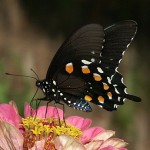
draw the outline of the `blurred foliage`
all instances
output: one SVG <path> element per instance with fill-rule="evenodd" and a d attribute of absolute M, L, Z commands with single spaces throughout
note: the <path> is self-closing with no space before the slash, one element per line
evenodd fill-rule
<path fill-rule="evenodd" d="M 6 66 L 4 59 L 3 62 L 1 59 L 0 68 L 1 73 L 0 78 L 0 103 L 7 103 L 11 100 L 17 100 L 16 102 L 19 107 L 18 108 L 21 115 L 23 115 L 24 102 L 26 101 L 30 102 L 31 99 L 33 95 L 33 90 L 32 92 L 31 87 L 28 80 L 20 79 L 20 81 L 15 79 L 17 77 L 13 76 L 9 76 L 5 75 L 4 66 Z M 18 58 L 16 59 L 14 55 L 13 61 L 16 66 L 17 70 L 20 70 L 20 75 L 21 73 L 21 62 Z M 22 86 L 19 85 L 22 84 Z"/>
<path fill-rule="evenodd" d="M 108 0 L 69 0 L 71 1 L 65 0 L 50 0 L 52 1 L 46 0 L 45 1 L 39 0 L 20 0 L 23 8 L 31 22 L 37 27 L 37 26 L 44 31 L 49 34 L 52 33 L 56 35 L 56 33 L 58 34 L 61 32 L 66 33 L 70 33 L 70 31 L 74 28 L 79 26 L 80 25 L 88 23 L 95 22 L 100 23 L 105 25 L 109 25 L 118 21 L 128 19 L 132 19 L 137 21 L 140 27 L 139 29 L 140 35 L 141 36 L 142 35 L 148 37 L 150 29 L 149 30 L 150 20 L 149 18 L 150 10 L 147 6 L 150 4 L 150 1 L 146 0 L 114 0 L 116 1 Z"/>
<path fill-rule="evenodd" d="M 2 78 L 3 75 L 1 73 L 0 78 L 1 83 L 0 86 L 0 102 L 2 103 L 6 102 L 8 98 L 8 94 L 10 89 L 10 85 L 11 83 L 5 80 L 2 80 L 3 76 Z M 1 72 L 5 73 L 4 72 L 4 68 L 2 67 L 4 66 L 3 63 L 5 63 L 1 60 L 0 68 Z"/>

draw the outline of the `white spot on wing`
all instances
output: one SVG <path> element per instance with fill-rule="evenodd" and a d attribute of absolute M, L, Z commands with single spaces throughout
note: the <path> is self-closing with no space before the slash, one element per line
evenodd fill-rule
<path fill-rule="evenodd" d="M 53 84 L 56 85 L 56 81 L 53 80 Z"/>
<path fill-rule="evenodd" d="M 100 77 L 100 75 L 96 73 L 93 73 L 94 76 L 96 76 Z"/>
<path fill-rule="evenodd" d="M 131 39 L 131 41 L 134 39 L 134 35 Z M 136 35 L 136 32 L 135 33 Z"/>
<path fill-rule="evenodd" d="M 124 55 L 125 51 L 124 52 L 123 50 L 122 55 Z"/>
<path fill-rule="evenodd" d="M 82 63 L 88 65 L 92 63 L 92 62 L 85 60 L 81 60 Z"/>
<path fill-rule="evenodd" d="M 124 91 L 127 95 L 128 93 L 127 92 L 127 88 L 125 88 Z"/>
<path fill-rule="evenodd" d="M 110 99 L 112 99 L 112 96 L 107 97 Z"/>
<path fill-rule="evenodd" d="M 95 62 L 95 59 L 93 58 L 91 58 L 91 62 Z"/>
<path fill-rule="evenodd" d="M 52 92 L 55 92 L 55 89 L 52 89 Z"/>
<path fill-rule="evenodd" d="M 71 102 L 72 101 L 68 101 L 69 105 Z"/>
<path fill-rule="evenodd" d="M 95 51 L 91 51 L 91 54 L 95 54 Z"/>
<path fill-rule="evenodd" d="M 97 105 L 102 108 L 104 107 L 101 105 Z"/>
<path fill-rule="evenodd" d="M 80 66 L 83 68 L 88 68 L 88 66 Z"/>
<path fill-rule="evenodd" d="M 120 94 L 118 90 L 116 89 L 118 88 L 115 88 L 115 92 L 118 94 Z"/>
<path fill-rule="evenodd" d="M 119 106 L 116 104 L 114 104 L 114 108 L 117 108 Z"/>
<path fill-rule="evenodd" d="M 127 49 L 129 47 L 130 43 L 127 45 Z M 131 38 L 131 40 L 132 40 L 132 39 Z"/>
<path fill-rule="evenodd" d="M 104 67 L 107 69 L 109 69 L 109 66 Z"/>
<path fill-rule="evenodd" d="M 45 94 L 45 89 L 44 88 L 42 89 Z"/>
<path fill-rule="evenodd" d="M 120 63 L 122 59 L 120 59 L 119 62 Z"/>
<path fill-rule="evenodd" d="M 67 66 L 72 66 L 73 64 L 72 63 L 68 63 L 68 64 L 65 65 Z"/>
<path fill-rule="evenodd" d="M 63 93 L 60 93 L 60 96 L 63 96 Z"/>
<path fill-rule="evenodd" d="M 117 68 L 116 66 L 115 71 L 118 72 L 118 67 Z"/>
<path fill-rule="evenodd" d="M 100 73 L 104 73 L 102 69 L 99 67 L 97 67 L 98 72 Z"/>
<path fill-rule="evenodd" d="M 107 77 L 108 83 L 111 84 L 111 81 L 110 77 Z"/>
<path fill-rule="evenodd" d="M 112 75 L 111 77 L 111 81 L 113 79 L 114 75 Z"/>

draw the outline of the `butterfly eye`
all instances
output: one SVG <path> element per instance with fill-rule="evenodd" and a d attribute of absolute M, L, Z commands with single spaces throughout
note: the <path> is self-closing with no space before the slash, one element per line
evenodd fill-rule
<path fill-rule="evenodd" d="M 36 80 L 38 81 L 36 81 L 36 86 L 39 87 L 41 86 L 41 81 Z"/>

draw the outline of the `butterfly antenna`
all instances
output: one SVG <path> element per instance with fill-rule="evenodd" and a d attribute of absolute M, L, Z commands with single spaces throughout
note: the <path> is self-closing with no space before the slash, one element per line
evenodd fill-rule
<path fill-rule="evenodd" d="M 39 78 L 36 72 L 31 68 L 30 70 L 35 74 L 38 80 L 39 80 Z"/>
<path fill-rule="evenodd" d="M 37 78 L 30 76 L 24 75 L 20 75 L 8 73 L 5 73 L 6 75 L 17 76 L 25 77 L 32 78 L 36 80 L 37 80 Z"/>

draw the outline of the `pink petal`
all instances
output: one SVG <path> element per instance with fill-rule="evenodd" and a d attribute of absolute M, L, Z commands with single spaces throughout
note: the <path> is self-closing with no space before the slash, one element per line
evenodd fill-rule
<path fill-rule="evenodd" d="M 9 103 L 14 109 L 17 115 L 18 114 L 19 114 L 17 106 L 15 102 L 16 101 L 10 101 Z"/>
<path fill-rule="evenodd" d="M 61 118 L 59 119 L 63 120 L 63 111 L 60 109 L 55 107 L 47 106 L 49 107 L 45 106 L 40 106 L 37 110 L 37 112 L 32 108 L 31 107 L 28 103 L 25 104 L 25 108 L 24 113 L 25 117 L 30 116 L 31 116 L 31 113 L 33 117 L 36 113 L 36 116 L 41 118 L 45 118 L 45 116 L 46 114 L 46 117 L 57 118 Z"/>
<path fill-rule="evenodd" d="M 0 104 L 0 119 L 10 123 L 18 128 L 19 128 L 19 123 L 21 122 L 21 118 L 16 112 L 16 111 L 12 105 L 6 104 Z"/>
<path fill-rule="evenodd" d="M 93 140 L 104 140 L 104 141 L 108 139 L 114 135 L 116 133 L 114 131 L 110 130 L 105 130 L 101 132 L 99 134 L 93 138 Z"/>
<path fill-rule="evenodd" d="M 46 114 L 46 117 L 57 118 L 61 119 L 62 121 L 63 119 L 63 111 L 60 109 L 55 107 L 47 106 L 49 107 L 44 106 L 40 106 L 37 111 L 37 117 L 45 118 L 45 116 Z M 47 114 L 46 112 L 47 109 Z"/>
<path fill-rule="evenodd" d="M 24 117 L 26 118 L 30 116 L 34 116 L 35 114 L 35 110 L 32 108 L 31 107 L 29 104 L 29 103 L 26 102 L 25 104 L 24 113 Z"/>
<path fill-rule="evenodd" d="M 103 141 L 93 141 L 89 143 L 85 145 L 84 145 L 86 149 L 87 150 L 98 150 Z"/>
<path fill-rule="evenodd" d="M 97 149 L 100 150 L 118 150 L 112 146 L 108 146 L 108 147 Z"/>
<path fill-rule="evenodd" d="M 55 147 L 57 150 L 85 150 L 85 147 L 80 143 L 72 137 L 71 137 L 67 135 L 61 135 L 57 137 L 56 138 L 54 141 Z"/>
<path fill-rule="evenodd" d="M 92 127 L 94 128 L 90 128 L 84 131 L 83 131 L 81 142 L 84 144 L 93 140 L 93 138 L 99 134 L 104 131 L 104 129 L 100 127 Z"/>
<path fill-rule="evenodd" d="M 92 121 L 90 119 L 86 118 L 87 119 L 77 116 L 71 116 L 72 117 L 68 117 L 66 120 L 68 123 L 82 130 L 82 131 L 86 129 L 90 126 Z"/>
<path fill-rule="evenodd" d="M 101 146 L 101 148 L 103 148 L 109 146 L 109 145 L 114 147 L 117 148 L 121 148 L 126 146 L 128 144 L 122 140 L 117 138 L 112 138 L 114 139 L 109 139 L 104 142 Z"/>
<path fill-rule="evenodd" d="M 22 135 L 16 127 L 4 121 L 0 120 L 0 149 L 3 150 L 14 150 L 12 149 L 19 150 L 23 150 L 23 137 Z"/>

